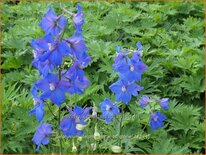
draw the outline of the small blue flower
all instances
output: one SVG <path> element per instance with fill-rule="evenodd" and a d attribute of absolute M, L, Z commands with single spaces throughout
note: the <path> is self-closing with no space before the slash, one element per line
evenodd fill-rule
<path fill-rule="evenodd" d="M 170 98 L 163 98 L 159 100 L 159 103 L 162 109 L 167 110 L 169 109 L 169 101 L 168 103 L 169 99 Z"/>
<path fill-rule="evenodd" d="M 67 23 L 67 19 L 63 16 L 58 16 L 53 12 L 51 7 L 49 7 L 49 9 L 46 14 L 41 21 L 39 25 L 46 33 L 47 34 L 49 34 L 57 36 L 65 27 Z"/>
<path fill-rule="evenodd" d="M 115 93 L 116 97 L 116 101 L 119 102 L 121 101 L 125 103 L 126 104 L 128 104 L 130 102 L 132 95 L 135 96 L 139 95 L 138 94 L 137 92 L 142 90 L 143 88 L 138 85 L 133 83 L 129 83 L 125 81 L 121 80 L 118 80 L 118 81 L 114 83 L 109 87 L 112 92 Z"/>
<path fill-rule="evenodd" d="M 91 60 L 90 56 L 88 56 L 87 52 L 86 54 L 87 49 L 88 49 L 83 39 L 83 37 L 81 33 L 77 32 L 75 32 L 72 37 L 71 37 L 67 39 L 65 39 L 65 40 L 70 48 L 71 52 L 70 50 L 71 56 L 74 58 L 72 59 L 77 59 L 79 63 L 80 62 L 82 63 L 80 64 L 84 67 L 86 67 Z"/>
<path fill-rule="evenodd" d="M 86 76 L 84 75 L 84 71 L 80 69 L 79 74 L 78 72 L 75 68 L 75 66 L 73 70 L 72 67 L 68 70 L 68 71 L 64 70 L 63 72 L 62 70 L 62 79 L 67 80 L 69 79 L 70 81 L 70 86 L 69 90 L 68 90 L 70 94 L 74 94 L 75 93 L 79 94 L 83 94 L 83 89 L 89 86 L 90 82 Z M 83 72 L 80 72 L 81 71 Z"/>
<path fill-rule="evenodd" d="M 49 136 L 53 133 L 52 130 L 52 125 L 51 125 L 47 123 L 42 123 L 37 129 L 32 139 L 33 142 L 37 145 L 36 152 L 38 152 L 41 144 L 43 145 L 47 145 L 49 142 Z"/>
<path fill-rule="evenodd" d="M 69 81 L 61 80 L 59 82 L 57 75 L 49 73 L 45 78 L 39 80 L 34 84 L 36 88 L 43 92 L 43 94 L 41 94 L 40 99 L 49 99 L 55 104 L 58 106 L 60 106 L 65 100 L 65 92 L 67 92 L 69 93 L 70 84 Z"/>
<path fill-rule="evenodd" d="M 50 35 L 47 35 L 43 38 L 46 40 L 46 44 L 45 47 L 47 44 L 47 48 L 48 47 L 46 52 L 40 56 L 39 57 L 39 61 L 43 62 L 47 60 L 48 60 L 56 67 L 62 63 L 62 61 L 63 57 L 69 55 L 70 53 L 70 49 L 66 42 L 64 41 L 59 42 L 59 41 L 52 39 L 54 38 Z"/>
<path fill-rule="evenodd" d="M 60 128 L 63 132 L 66 137 L 70 137 L 78 135 L 82 135 L 85 133 L 81 130 L 78 130 L 76 127 L 77 124 L 86 125 L 85 120 L 88 116 L 91 109 L 90 107 L 83 109 L 81 107 L 77 106 L 75 106 L 73 110 L 69 108 L 68 109 L 70 113 L 70 116 L 65 116 L 62 120 L 60 126 Z"/>
<path fill-rule="evenodd" d="M 167 117 L 163 114 L 159 112 L 155 112 L 151 114 L 150 119 L 150 125 L 153 131 L 154 131 L 159 128 L 163 126 L 163 122 L 166 118 Z"/>
<path fill-rule="evenodd" d="M 146 65 L 141 61 L 137 60 L 133 61 L 132 59 L 127 59 L 127 62 L 119 64 L 120 65 L 116 65 L 115 71 L 118 71 L 120 74 L 120 78 L 129 82 L 140 81 L 141 81 L 141 77 L 143 72 L 147 69 Z"/>
<path fill-rule="evenodd" d="M 118 115 L 120 112 L 118 107 L 109 99 L 105 99 L 104 101 L 100 103 L 101 110 L 103 114 L 104 115 L 102 115 L 106 122 L 107 123 L 112 122 L 114 115 Z"/>
<path fill-rule="evenodd" d="M 36 116 L 36 120 L 37 118 L 38 123 L 40 123 L 44 116 L 44 105 L 43 101 L 37 98 L 34 98 L 34 103 L 35 105 L 33 109 L 28 112 L 32 115 L 35 114 Z"/>
<path fill-rule="evenodd" d="M 149 97 L 145 95 L 143 95 L 139 101 L 140 108 L 141 107 L 143 108 L 147 106 L 150 101 Z"/>
<path fill-rule="evenodd" d="M 84 23 L 84 14 L 83 14 L 81 5 L 78 3 L 77 6 L 77 13 L 73 15 L 73 21 L 77 32 L 81 32 L 82 30 L 82 26 Z"/>

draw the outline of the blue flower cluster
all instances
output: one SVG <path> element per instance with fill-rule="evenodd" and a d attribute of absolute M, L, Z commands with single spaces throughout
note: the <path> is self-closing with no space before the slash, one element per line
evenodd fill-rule
<path fill-rule="evenodd" d="M 119 73 L 119 80 L 114 83 L 109 87 L 112 92 L 115 93 L 117 102 L 122 102 L 126 104 L 128 104 L 131 100 L 132 96 L 137 96 L 139 91 L 140 91 L 144 88 L 134 83 L 141 81 L 141 77 L 143 73 L 147 68 L 147 66 L 143 63 L 141 59 L 142 53 L 142 46 L 140 42 L 137 42 L 136 45 L 139 49 L 135 51 L 131 51 L 127 50 L 123 52 L 119 46 L 116 47 L 117 53 L 117 55 L 115 59 L 115 63 L 113 65 L 114 70 Z M 119 108 L 110 100 L 109 99 L 105 99 L 100 105 L 103 114 L 102 115 L 106 122 L 107 123 L 111 122 L 113 120 L 113 116 L 119 114 Z"/>
<path fill-rule="evenodd" d="M 69 38 L 63 38 L 64 33 L 66 26 L 68 22 L 65 16 L 62 14 L 58 16 L 54 13 L 51 7 L 49 7 L 48 11 L 41 21 L 39 25 L 45 33 L 45 36 L 36 40 L 31 40 L 31 45 L 33 48 L 34 59 L 31 64 L 38 70 L 41 76 L 41 79 L 34 83 L 30 93 L 33 95 L 34 104 L 34 108 L 30 110 L 30 114 L 36 115 L 37 120 L 40 124 L 44 116 L 44 112 L 45 102 L 48 98 L 53 104 L 56 104 L 59 108 L 61 104 L 65 102 L 66 97 L 66 93 L 71 94 L 83 94 L 83 90 L 91 83 L 86 76 L 83 69 L 88 65 L 91 60 L 90 56 L 86 54 L 87 47 L 83 39 L 82 32 L 82 26 L 84 23 L 84 15 L 82 11 L 82 8 L 79 3 L 77 6 L 77 13 L 72 13 L 72 18 L 74 25 L 76 29 L 75 33 Z M 62 120 L 60 128 L 66 136 L 80 135 L 84 132 L 76 130 L 76 123 L 85 124 L 84 120 L 87 116 L 91 108 L 87 108 L 83 111 L 80 107 L 74 107 L 74 112 L 69 108 L 70 117 L 66 117 Z M 51 129 L 51 125 L 47 124 L 41 124 L 38 128 L 33 138 L 33 142 L 36 143 L 37 147 L 36 151 L 38 151 L 41 144 L 45 145 L 49 143 L 48 136 L 52 133 Z M 64 62 L 69 59 L 65 59 L 67 56 L 72 62 L 69 68 L 65 68 Z"/>
<path fill-rule="evenodd" d="M 141 81 L 141 77 L 143 72 L 147 69 L 147 66 L 142 62 L 141 58 L 142 46 L 139 41 L 138 43 L 137 41 L 136 45 L 138 48 L 138 50 L 133 52 L 127 52 L 129 51 L 122 52 L 120 47 L 118 46 L 116 47 L 117 53 L 118 53 L 116 59 L 115 57 L 115 62 L 113 65 L 114 70 L 119 73 L 119 75 L 120 79 L 109 87 L 112 92 L 115 93 L 116 97 L 116 101 L 119 102 L 121 101 L 127 104 L 129 103 L 132 97 L 133 96 L 137 96 L 139 91 L 140 91 L 144 88 L 134 83 Z M 130 59 L 129 55 L 132 55 Z"/>
<path fill-rule="evenodd" d="M 166 116 L 158 111 L 154 112 L 151 112 L 150 121 L 150 125 L 153 131 L 154 131 L 163 126 L 163 122 L 166 118 Z M 164 110 L 168 110 L 169 108 L 169 98 L 164 98 L 160 99 L 155 99 L 154 103 L 155 102 L 156 104 L 156 100 L 158 104 L 159 102 L 160 107 Z M 144 108 L 150 103 L 148 102 L 152 102 L 150 98 L 148 96 L 144 95 L 140 98 L 139 103 L 139 104 L 141 108 Z"/>

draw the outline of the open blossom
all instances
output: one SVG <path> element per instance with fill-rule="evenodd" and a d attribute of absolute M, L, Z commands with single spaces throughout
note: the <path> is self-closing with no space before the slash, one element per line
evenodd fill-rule
<path fill-rule="evenodd" d="M 116 97 L 116 101 L 120 102 L 121 101 L 125 103 L 126 104 L 128 104 L 130 102 L 132 95 L 135 96 L 139 95 L 138 94 L 138 91 L 140 91 L 144 88 L 134 83 L 130 83 L 126 81 L 122 80 L 118 80 L 118 81 L 114 83 L 109 87 L 112 92 L 115 93 Z"/>
<path fill-rule="evenodd" d="M 119 64 L 115 66 L 115 70 L 119 72 L 120 74 L 120 78 L 128 81 L 129 82 L 140 81 L 141 79 L 142 74 L 147 68 L 145 64 L 141 61 L 137 60 L 133 61 L 132 59 L 127 59 L 127 62 L 121 63 L 119 63 Z"/>
<path fill-rule="evenodd" d="M 60 106 L 65 100 L 65 92 L 69 92 L 70 83 L 68 81 L 62 80 L 59 81 L 57 75 L 49 73 L 45 78 L 39 80 L 34 84 L 39 90 L 43 92 L 44 93 L 40 95 L 40 99 L 49 99 L 55 104 L 58 106 Z"/>
<path fill-rule="evenodd" d="M 51 125 L 47 123 L 42 123 L 37 129 L 32 139 L 33 142 L 37 145 L 36 152 L 38 152 L 41 145 L 45 145 L 49 144 L 49 136 L 53 133 L 52 130 L 52 125 Z"/>
<path fill-rule="evenodd" d="M 81 33 L 76 31 L 73 35 L 73 36 L 67 39 L 65 39 L 65 41 L 69 47 L 70 49 L 71 56 L 74 58 L 72 59 L 79 60 L 77 61 L 82 63 L 80 64 L 84 67 L 86 67 L 89 63 L 91 60 L 90 56 L 86 53 L 87 49 L 88 49 L 83 39 L 83 37 Z"/>
<path fill-rule="evenodd" d="M 90 82 L 86 76 L 85 77 L 84 72 L 81 68 L 78 72 L 78 69 L 75 69 L 74 65 L 73 67 L 69 67 L 71 68 L 67 71 L 66 70 L 62 71 L 62 79 L 67 80 L 71 81 L 70 82 L 70 86 L 68 90 L 69 93 L 72 94 L 83 94 L 83 89 L 89 86 Z"/>
<path fill-rule="evenodd" d="M 63 16 L 62 15 L 58 16 L 53 12 L 51 7 L 49 7 L 49 9 L 46 14 L 41 21 L 39 25 L 46 33 L 47 34 L 49 34 L 57 36 L 65 27 L 67 23 L 67 19 Z"/>
<path fill-rule="evenodd" d="M 105 99 L 104 101 L 100 103 L 101 111 L 102 111 L 102 115 L 106 122 L 107 123 L 111 122 L 113 119 L 114 115 L 118 115 L 120 112 L 118 107 L 109 99 Z"/>
<path fill-rule="evenodd" d="M 66 137 L 71 137 L 77 135 L 82 135 L 85 133 L 81 130 L 79 130 L 76 128 L 77 124 L 83 125 L 87 124 L 85 122 L 85 120 L 88 116 L 91 109 L 90 107 L 84 109 L 78 106 L 74 106 L 74 109 L 68 108 L 70 115 L 71 116 L 65 116 L 62 120 L 60 126 L 60 128 L 63 132 Z"/>
<path fill-rule="evenodd" d="M 163 126 L 163 122 L 166 118 L 167 117 L 163 114 L 159 112 L 155 112 L 151 114 L 150 119 L 150 125 L 153 131 L 154 131 Z"/>

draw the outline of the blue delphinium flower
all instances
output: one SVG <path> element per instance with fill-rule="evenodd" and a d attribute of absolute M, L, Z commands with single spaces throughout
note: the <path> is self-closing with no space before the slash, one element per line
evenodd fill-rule
<path fill-rule="evenodd" d="M 36 152 L 38 152 L 41 144 L 43 145 L 47 145 L 49 142 L 49 136 L 53 133 L 52 130 L 52 125 L 51 125 L 47 123 L 42 123 L 37 129 L 32 139 L 33 142 L 37 145 Z"/>
<path fill-rule="evenodd" d="M 150 101 L 149 97 L 145 95 L 144 95 L 140 98 L 139 103 L 140 107 L 144 108 L 145 107 L 147 106 Z"/>
<path fill-rule="evenodd" d="M 77 13 L 73 15 L 73 21 L 77 32 L 81 32 L 82 30 L 82 26 L 84 23 L 84 14 L 83 14 L 81 5 L 78 3 L 77 6 Z"/>
<path fill-rule="evenodd" d="M 80 62 L 82 63 L 80 64 L 84 67 L 86 67 L 91 60 L 92 59 L 88 56 L 86 52 L 88 48 L 87 47 L 83 39 L 83 37 L 81 33 L 79 32 L 75 32 L 72 37 L 71 37 L 67 39 L 65 39 L 65 40 L 70 48 L 71 52 L 70 50 L 71 56 L 74 58 L 72 59 L 77 59 L 79 63 Z"/>
<path fill-rule="evenodd" d="M 91 109 L 92 108 L 88 107 L 84 109 L 78 106 L 74 106 L 73 112 L 72 109 L 68 108 L 69 112 L 70 112 L 70 116 L 65 116 L 62 120 L 60 126 L 60 128 L 63 132 L 66 137 L 71 137 L 77 135 L 82 135 L 85 133 L 81 130 L 78 130 L 76 127 L 77 124 L 86 125 L 85 120 L 88 116 Z"/>
<path fill-rule="evenodd" d="M 71 81 L 70 82 L 70 85 L 69 90 L 68 90 L 70 94 L 75 94 L 73 93 L 79 94 L 83 94 L 83 89 L 89 86 L 90 82 L 86 76 L 85 76 L 83 70 L 80 70 L 83 72 L 81 75 L 81 73 L 79 74 L 72 71 L 74 70 L 71 70 L 71 67 L 68 71 L 64 70 L 63 72 L 62 70 L 62 79 L 67 80 Z"/>
<path fill-rule="evenodd" d="M 169 109 L 169 98 L 163 98 L 159 100 L 159 103 L 162 109 L 167 110 Z"/>
<path fill-rule="evenodd" d="M 34 104 L 35 104 L 33 109 L 28 112 L 32 115 L 35 114 L 36 116 L 37 121 L 40 123 L 44 116 L 44 105 L 43 101 L 37 98 L 34 98 Z"/>
<path fill-rule="evenodd" d="M 114 83 L 109 87 L 112 92 L 115 93 L 116 97 L 116 101 L 119 102 L 121 101 L 125 103 L 126 104 L 128 104 L 130 102 L 132 95 L 135 96 L 139 95 L 138 94 L 138 91 L 140 91 L 144 88 L 134 83 L 130 83 L 122 80 L 118 80 L 118 81 Z"/>
<path fill-rule="evenodd" d="M 46 14 L 41 21 L 39 25 L 46 33 L 47 34 L 49 34 L 57 36 L 65 27 L 67 23 L 67 19 L 63 16 L 62 15 L 58 16 L 53 12 L 51 7 L 49 7 L 49 9 Z"/>
<path fill-rule="evenodd" d="M 69 92 L 70 83 L 68 81 L 62 80 L 59 81 L 57 75 L 49 73 L 47 76 L 42 79 L 39 80 L 34 84 L 36 88 L 37 88 L 41 91 L 43 91 L 43 94 L 41 94 L 40 99 L 49 99 L 55 104 L 58 106 L 60 106 L 65 100 L 65 92 Z"/>
<path fill-rule="evenodd" d="M 132 59 L 127 59 L 127 63 L 122 63 L 118 65 L 116 65 L 115 70 L 120 73 L 120 78 L 129 81 L 127 82 L 141 81 L 141 77 L 143 72 L 147 69 L 146 65 L 141 61 L 137 60 L 133 61 Z"/>
<path fill-rule="evenodd" d="M 60 42 L 54 39 L 53 38 L 51 35 L 47 35 L 43 38 L 46 40 L 46 43 L 48 47 L 45 53 L 40 56 L 39 57 L 39 61 L 43 62 L 47 60 L 49 60 L 53 65 L 57 67 L 57 66 L 61 64 L 62 62 L 63 57 L 69 55 L 70 53 L 70 49 L 68 45 L 67 45 L 65 41 L 62 41 Z"/>
<path fill-rule="evenodd" d="M 163 126 L 163 122 L 166 118 L 167 117 L 163 114 L 157 111 L 157 112 L 152 113 L 150 117 L 150 125 L 153 131 L 154 131 L 159 128 Z"/>
<path fill-rule="evenodd" d="M 100 103 L 101 110 L 103 115 L 102 115 L 106 122 L 107 123 L 112 122 L 114 115 L 118 115 L 120 112 L 118 107 L 109 99 L 105 99 L 104 101 Z"/>

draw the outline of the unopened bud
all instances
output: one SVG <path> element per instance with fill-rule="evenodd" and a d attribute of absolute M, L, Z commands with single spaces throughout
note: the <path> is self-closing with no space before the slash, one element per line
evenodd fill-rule
<path fill-rule="evenodd" d="M 95 140 L 99 140 L 100 138 L 100 134 L 97 129 L 97 124 L 95 124 L 95 128 L 94 137 Z"/>
<path fill-rule="evenodd" d="M 92 143 L 91 146 L 91 148 L 94 152 L 96 149 L 96 143 Z"/>
<path fill-rule="evenodd" d="M 81 131 L 82 130 L 86 127 L 86 125 L 78 124 L 76 124 L 76 129 Z"/>
<path fill-rule="evenodd" d="M 93 107 L 92 110 L 92 116 L 97 116 L 97 107 Z"/>
<path fill-rule="evenodd" d="M 112 146 L 111 149 L 114 153 L 120 153 L 122 150 L 120 146 Z"/>
<path fill-rule="evenodd" d="M 78 137 L 77 140 L 77 141 L 81 142 L 79 141 L 82 141 L 83 138 L 82 137 Z"/>
<path fill-rule="evenodd" d="M 75 145 L 73 140 L 72 152 L 76 152 L 77 151 L 77 147 Z"/>

